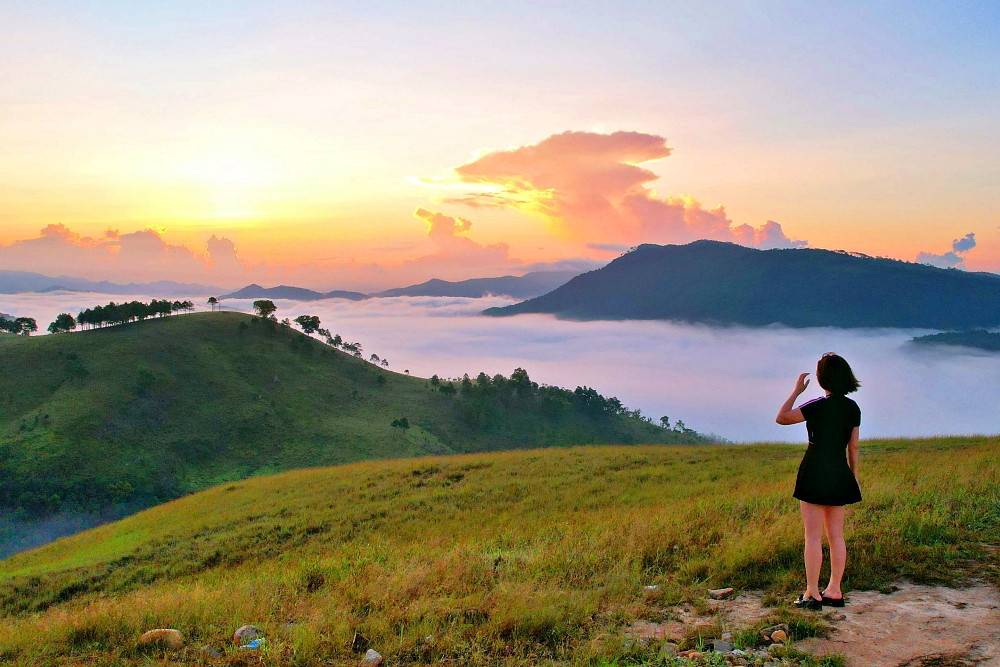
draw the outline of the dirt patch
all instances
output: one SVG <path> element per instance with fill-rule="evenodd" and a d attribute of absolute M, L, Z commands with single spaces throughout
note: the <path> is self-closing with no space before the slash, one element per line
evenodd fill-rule
<path fill-rule="evenodd" d="M 829 638 L 812 638 L 796 642 L 795 647 L 818 656 L 839 653 L 845 655 L 847 667 L 1000 667 L 1000 588 L 985 583 L 962 589 L 914 585 L 903 582 L 895 584 L 893 593 L 887 595 L 874 591 L 849 593 L 845 608 L 825 608 L 822 617 L 833 629 Z M 775 609 L 763 606 L 763 595 L 759 592 L 745 592 L 731 599 L 705 601 L 697 605 L 685 604 L 664 610 L 667 620 L 660 623 L 640 619 L 626 630 L 627 635 L 643 641 L 679 641 L 694 628 L 711 626 L 724 631 L 733 631 L 753 625 Z"/>
<path fill-rule="evenodd" d="M 795 646 L 818 655 L 840 653 L 846 656 L 848 667 L 1000 667 L 1000 590 L 995 586 L 984 584 L 962 589 L 925 586 L 899 583 L 896 591 L 888 595 L 875 592 L 856 592 L 848 594 L 844 609 L 829 609 L 834 630 L 830 637 L 802 640 Z"/>
<path fill-rule="evenodd" d="M 762 605 L 763 593 L 750 591 L 731 598 L 721 600 L 705 599 L 705 606 L 700 610 L 693 605 L 687 604 L 679 605 L 665 610 L 665 616 L 669 619 L 659 623 L 639 619 L 626 630 L 627 635 L 641 640 L 668 641 L 680 641 L 694 628 L 711 625 L 720 628 L 724 631 L 733 631 L 752 624 L 759 619 L 768 615 L 772 609 Z"/>

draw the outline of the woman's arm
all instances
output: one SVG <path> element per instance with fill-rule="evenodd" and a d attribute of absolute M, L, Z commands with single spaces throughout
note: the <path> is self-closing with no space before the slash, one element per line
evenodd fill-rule
<path fill-rule="evenodd" d="M 854 427 L 848 443 L 847 450 L 848 462 L 850 467 L 856 478 L 858 473 L 859 453 L 859 427 Z"/>
<path fill-rule="evenodd" d="M 810 373 L 801 373 L 796 383 L 794 390 L 778 411 L 776 422 L 782 425 L 789 425 L 803 422 L 805 419 L 800 409 L 791 409 L 797 397 L 804 392 L 809 383 L 807 377 Z"/>

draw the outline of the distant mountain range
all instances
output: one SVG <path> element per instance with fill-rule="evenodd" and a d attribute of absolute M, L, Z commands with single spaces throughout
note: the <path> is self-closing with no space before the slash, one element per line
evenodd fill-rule
<path fill-rule="evenodd" d="M 266 288 L 256 284 L 250 284 L 236 291 L 219 297 L 219 299 L 287 299 L 303 301 L 308 301 L 334 298 L 338 298 L 358 301 L 368 299 L 368 295 L 358 292 L 337 290 L 328 292 L 321 292 L 305 288 L 281 285 L 276 287 Z"/>
<path fill-rule="evenodd" d="M 660 319 L 724 325 L 768 326 L 899 327 L 946 329 L 1000 326 L 1000 275 L 946 269 L 889 259 L 817 249 L 771 250 L 763 251 L 715 241 L 698 241 L 685 245 L 642 245 L 598 270 L 582 274 L 550 293 L 510 306 L 485 310 L 486 315 L 503 316 L 525 313 L 549 313 L 572 319 Z"/>
<path fill-rule="evenodd" d="M 536 271 L 519 277 L 511 275 L 491 278 L 480 278 L 457 281 L 448 281 L 433 279 L 420 284 L 387 290 L 373 295 L 377 297 L 423 296 L 481 298 L 490 295 L 507 296 L 519 299 L 527 299 L 542 295 L 564 284 L 577 275 L 579 271 Z"/>
<path fill-rule="evenodd" d="M 49 292 L 61 290 L 126 295 L 137 294 L 153 296 L 182 296 L 209 295 L 221 291 L 218 287 L 168 281 L 160 281 L 145 283 L 118 284 L 107 281 L 95 281 L 67 276 L 52 277 L 30 272 L 0 270 L 0 294 L 8 294 L 28 292 Z"/>
<path fill-rule="evenodd" d="M 236 291 L 219 297 L 221 299 L 286 299 L 309 301 L 333 298 L 360 300 L 376 297 L 424 296 L 480 298 L 490 295 L 500 295 L 520 299 L 526 299 L 548 293 L 580 273 L 577 271 L 538 271 L 519 276 L 507 276 L 450 281 L 435 279 L 411 286 L 391 289 L 369 295 L 358 292 L 346 291 L 321 292 L 305 288 L 292 286 L 263 287 L 257 284 L 248 285 Z"/>

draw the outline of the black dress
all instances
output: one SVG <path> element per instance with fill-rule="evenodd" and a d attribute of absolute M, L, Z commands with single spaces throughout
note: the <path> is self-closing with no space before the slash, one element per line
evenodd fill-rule
<path fill-rule="evenodd" d="M 816 505 L 843 506 L 861 501 L 861 493 L 856 479 L 847 461 L 846 448 L 854 428 L 861 424 L 861 412 L 857 404 L 845 396 L 832 394 L 826 397 L 807 402 L 799 407 L 805 418 L 809 437 L 809 445 L 799 467 L 793 496 L 797 499 Z"/>

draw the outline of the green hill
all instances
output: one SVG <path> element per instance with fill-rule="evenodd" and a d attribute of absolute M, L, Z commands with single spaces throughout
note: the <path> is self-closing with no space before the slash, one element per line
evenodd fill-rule
<path fill-rule="evenodd" d="M 663 620 L 677 601 L 703 607 L 707 588 L 762 589 L 772 600 L 787 599 L 801 586 L 801 530 L 797 503 L 790 495 L 802 447 L 782 445 L 682 447 L 582 447 L 356 463 L 333 468 L 304 470 L 225 484 L 0 562 L 0 660 L 16 665 L 131 665 L 196 663 L 202 644 L 228 649 L 218 664 L 312 665 L 357 664 L 350 648 L 357 631 L 388 659 L 386 664 L 539 665 L 675 665 L 658 658 L 660 642 L 645 646 L 625 641 L 624 628 L 637 619 Z M 847 527 L 849 558 L 845 590 L 886 589 L 898 581 L 959 583 L 972 577 L 1000 582 L 1000 478 L 984 472 L 1000 470 L 1000 438 L 862 442 L 860 475 L 865 501 L 849 509 Z M 161 626 L 182 631 L 186 649 L 174 653 L 137 647 L 140 633 Z M 824 619 L 781 607 L 777 616 L 756 623 L 788 622 L 793 638 L 823 632 Z M 230 643 L 234 629 L 248 623 L 259 626 L 268 640 L 262 656 L 241 654 Z M 702 632 L 730 630 L 739 646 L 759 645 L 758 626 L 702 628 Z M 805 664 L 842 665 L 831 659 Z M 687 645 L 698 641 L 693 627 Z"/>
<path fill-rule="evenodd" d="M 969 348 L 989 352 L 1000 352 L 1000 333 L 983 330 L 971 330 L 973 331 L 945 332 L 914 337 L 910 343 L 925 347 L 935 347 L 939 346 Z"/>
<path fill-rule="evenodd" d="M 255 474 L 369 459 L 589 443 L 699 442 L 697 435 L 659 428 L 590 390 L 574 392 L 539 386 L 524 373 L 453 385 L 391 372 L 283 326 L 236 313 L 205 313 L 170 317 L 103 329 L 41 337 L 0 336 L 0 481 L 0 515 L 5 520 L 7 547 L 27 534 L 19 521 L 64 513 L 126 511 Z M 405 417 L 408 429 L 392 425 Z"/>
<path fill-rule="evenodd" d="M 515 305 L 488 309 L 486 315 L 503 316 L 527 313 L 550 313 L 572 319 L 661 319 L 724 325 L 765 326 L 775 324 L 797 327 L 831 326 L 849 328 L 880 327 L 926 328 L 939 329 L 1000 326 L 1000 275 L 941 269 L 926 265 L 817 249 L 778 249 L 763 251 L 728 243 L 702 240 L 685 245 L 642 245 L 598 270 L 580 275 L 549 293 Z"/>

